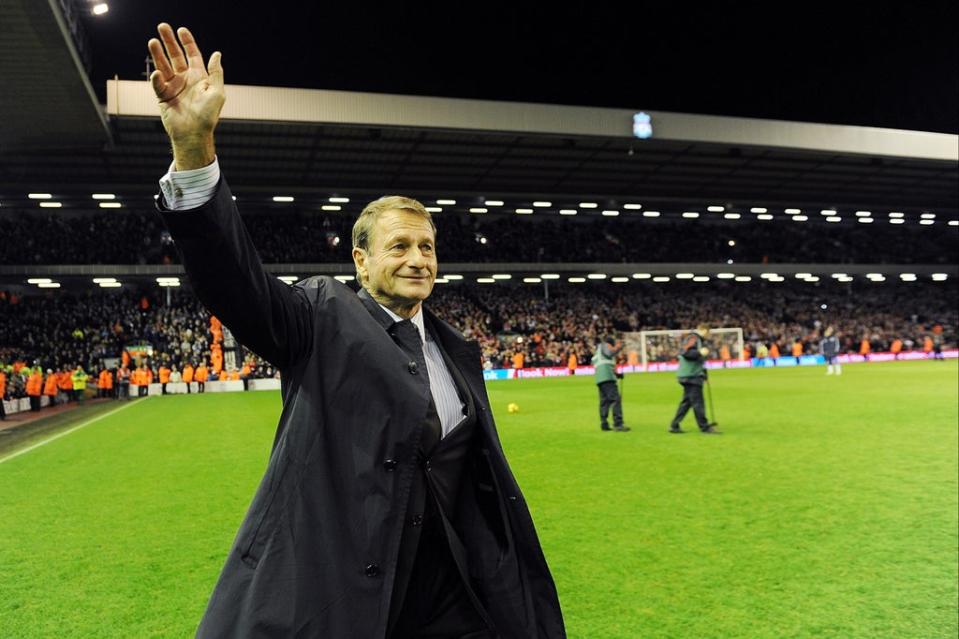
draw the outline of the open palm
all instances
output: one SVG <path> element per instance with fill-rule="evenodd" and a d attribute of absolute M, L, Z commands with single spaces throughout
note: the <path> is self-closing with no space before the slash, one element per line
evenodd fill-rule
<path fill-rule="evenodd" d="M 165 22 L 157 26 L 160 40 L 153 38 L 147 44 L 156 68 L 149 78 L 159 101 L 162 122 L 172 141 L 196 139 L 212 135 L 225 99 L 223 75 L 220 52 L 216 52 L 211 55 L 208 65 L 204 65 L 202 54 L 191 32 L 185 27 L 179 28 L 175 37 L 172 27 Z"/>

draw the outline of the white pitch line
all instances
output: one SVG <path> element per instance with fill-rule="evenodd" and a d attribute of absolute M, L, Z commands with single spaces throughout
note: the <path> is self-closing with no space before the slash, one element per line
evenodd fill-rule
<path fill-rule="evenodd" d="M 6 457 L 0 459 L 0 464 L 4 463 L 12 459 L 24 454 L 89 425 L 119 412 L 137 403 L 137 401 L 132 401 L 105 413 L 99 415 L 58 434 L 14 453 Z"/>

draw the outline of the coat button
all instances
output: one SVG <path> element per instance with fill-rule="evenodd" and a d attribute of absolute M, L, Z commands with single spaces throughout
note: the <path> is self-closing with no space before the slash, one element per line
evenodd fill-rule
<path fill-rule="evenodd" d="M 418 364 L 414 361 L 410 361 L 408 364 L 408 369 L 410 374 L 416 375 L 418 372 Z"/>
<path fill-rule="evenodd" d="M 379 568 L 377 564 L 373 563 L 366 566 L 365 571 L 365 575 L 368 577 L 376 577 L 379 573 Z"/>
<path fill-rule="evenodd" d="M 423 522 L 423 514 L 417 514 L 412 517 L 411 521 L 411 525 L 415 527 L 421 526 Z"/>
<path fill-rule="evenodd" d="M 388 459 L 383 462 L 383 466 L 386 471 L 393 471 L 397 466 L 397 461 L 393 459 Z"/>
<path fill-rule="evenodd" d="M 430 472 L 431 470 L 431 463 L 429 459 L 428 459 L 424 461 L 423 466 L 426 472 Z"/>

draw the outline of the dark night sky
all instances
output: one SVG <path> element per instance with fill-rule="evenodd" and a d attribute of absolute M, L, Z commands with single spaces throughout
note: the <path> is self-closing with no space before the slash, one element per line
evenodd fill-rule
<path fill-rule="evenodd" d="M 616 9 L 600 0 L 565 2 L 517 2 L 499 7 L 494 3 L 437 3 L 289 2 L 285 0 L 258 3 L 214 1 L 110 0 L 110 13 L 84 21 L 94 53 L 92 81 L 102 100 L 104 80 L 116 74 L 125 79 L 137 79 L 144 70 L 145 43 L 160 20 L 191 27 L 206 56 L 217 48 L 223 51 L 227 83 L 316 88 L 630 108 L 849 124 L 959 133 L 959 40 L 956 36 L 957 12 L 954 2 L 824 4 L 771 2 L 630 3 L 631 9 Z"/>

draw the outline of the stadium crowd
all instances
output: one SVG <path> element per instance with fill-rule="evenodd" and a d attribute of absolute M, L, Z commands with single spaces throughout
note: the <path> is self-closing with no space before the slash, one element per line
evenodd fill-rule
<path fill-rule="evenodd" d="M 564 255 L 569 262 L 647 262 L 826 263 L 852 263 L 927 264 L 950 263 L 959 248 L 959 235 L 954 228 L 927 226 L 892 226 L 884 222 L 865 225 L 830 225 L 826 234 L 820 221 L 802 224 L 781 220 L 761 224 L 724 221 L 632 218 L 536 218 L 514 215 L 474 215 L 439 213 L 434 216 L 438 229 L 438 246 L 444 263 L 473 262 L 528 262 L 549 261 L 549 256 Z M 94 213 L 85 215 L 0 214 L 0 264 L 143 264 L 174 263 L 179 261 L 171 239 L 153 212 L 122 211 L 109 214 Z M 245 214 L 243 218 L 265 263 L 349 263 L 352 214 L 278 213 Z"/>
<path fill-rule="evenodd" d="M 815 353 L 826 326 L 834 326 L 845 352 L 931 350 L 935 347 L 956 345 L 959 319 L 953 296 L 942 294 L 948 285 L 925 283 L 869 285 L 869 289 L 801 284 L 673 284 L 666 287 L 632 282 L 624 285 L 596 284 L 552 286 L 547 300 L 540 285 L 438 285 L 427 306 L 481 345 L 485 368 L 571 366 L 587 364 L 597 343 L 607 334 L 647 330 L 691 328 L 699 324 L 743 328 L 746 356 Z M 133 292 L 17 296 L 0 292 L 0 370 L 5 371 L 7 399 L 46 393 L 64 400 L 75 396 L 77 370 L 90 377 L 92 385 L 115 396 L 123 383 L 190 381 L 276 377 L 277 371 L 251 353 L 236 348 L 233 358 L 225 357 L 224 329 L 187 290 L 171 295 L 170 304 L 150 294 Z M 675 358 L 670 347 L 650 358 Z"/>

